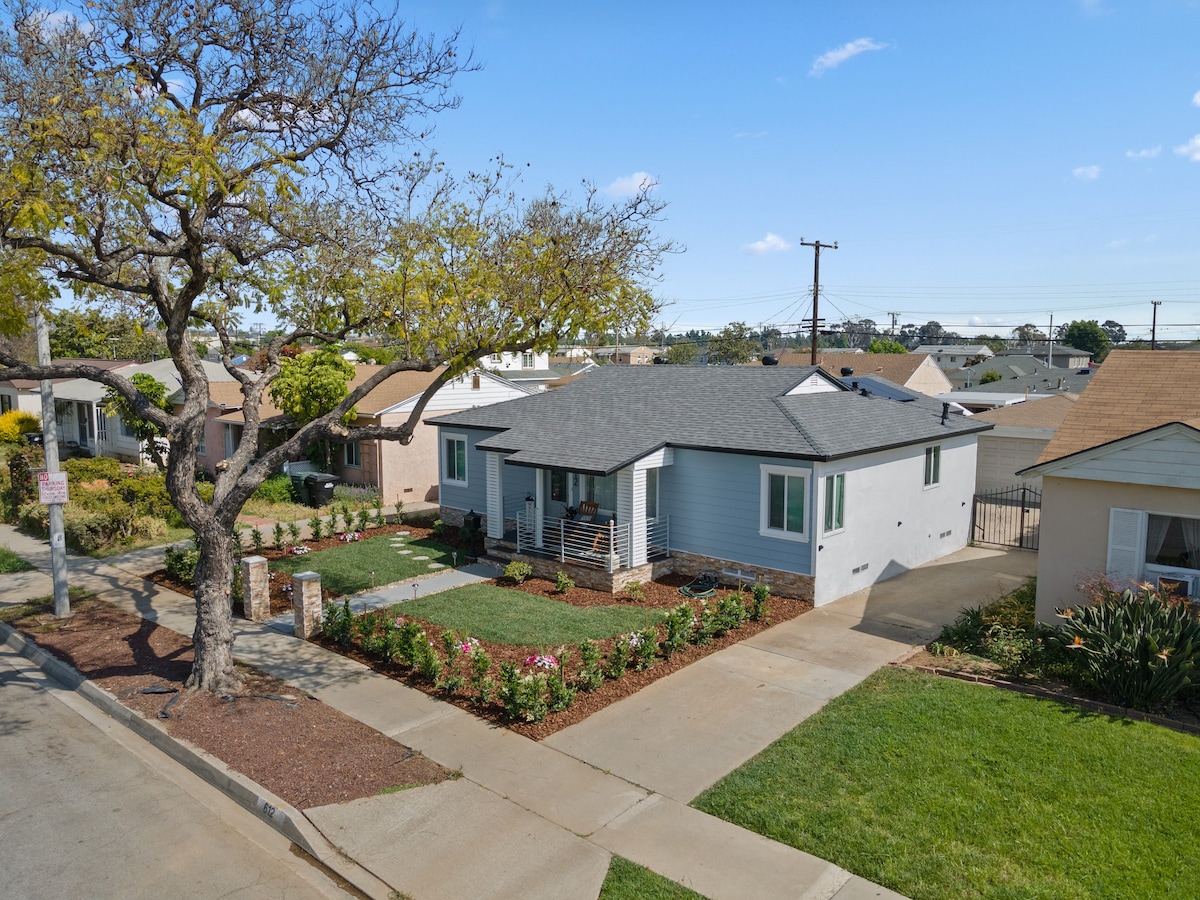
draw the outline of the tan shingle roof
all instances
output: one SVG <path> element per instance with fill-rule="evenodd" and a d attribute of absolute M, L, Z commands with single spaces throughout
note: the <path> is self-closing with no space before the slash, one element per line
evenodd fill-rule
<path fill-rule="evenodd" d="M 1039 458 L 1039 464 L 1064 457 L 1172 422 L 1180 422 L 1200 429 L 1200 352 L 1163 352 L 1116 350 L 1108 355 Z"/>
<path fill-rule="evenodd" d="M 357 410 L 360 416 L 371 417 L 403 401 L 422 393 L 441 373 L 444 369 L 436 369 L 432 371 L 404 371 L 394 374 L 357 404 Z M 348 387 L 352 390 L 366 381 L 383 367 L 375 365 L 358 365 Z M 284 414 L 271 402 L 268 390 L 260 405 L 260 420 L 264 422 Z M 242 417 L 239 411 L 219 417 L 221 421 L 242 422 Z M 238 391 L 234 400 L 223 400 L 229 405 L 240 409 L 242 397 Z M 219 403 L 215 384 L 210 384 L 210 398 Z"/>
<path fill-rule="evenodd" d="M 976 414 L 975 418 L 1002 426 L 1049 429 L 1058 429 L 1081 395 L 1069 393 L 1061 393 L 1049 397 L 997 408 Z"/>
<path fill-rule="evenodd" d="M 928 358 L 928 354 L 905 353 L 861 354 L 833 353 L 818 353 L 817 364 L 829 374 L 840 378 L 841 367 L 852 367 L 855 375 L 877 375 L 902 386 L 911 378 L 921 364 Z M 811 365 L 811 354 L 806 352 L 796 353 L 784 353 L 779 355 L 779 364 L 786 366 Z"/>

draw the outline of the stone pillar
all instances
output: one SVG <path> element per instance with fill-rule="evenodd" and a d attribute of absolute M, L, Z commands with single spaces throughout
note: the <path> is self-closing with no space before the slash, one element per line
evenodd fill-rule
<path fill-rule="evenodd" d="M 294 635 L 303 639 L 308 639 L 321 632 L 322 620 L 322 601 L 320 577 L 317 572 L 294 573 L 292 581 L 293 588 L 292 592 L 294 616 Z"/>
<path fill-rule="evenodd" d="M 264 557 L 255 555 L 243 557 L 241 564 L 241 572 L 244 614 L 247 619 L 254 622 L 264 621 L 270 617 L 268 560 Z"/>

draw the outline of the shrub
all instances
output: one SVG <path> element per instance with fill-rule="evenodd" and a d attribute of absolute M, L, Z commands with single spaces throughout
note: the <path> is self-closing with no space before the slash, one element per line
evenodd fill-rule
<path fill-rule="evenodd" d="M 443 663 L 436 649 L 423 630 L 412 642 L 413 662 L 415 671 L 432 683 L 437 684 L 443 668 Z"/>
<path fill-rule="evenodd" d="M 561 646 L 556 653 L 558 665 L 547 673 L 546 679 L 548 708 L 552 712 L 563 712 L 573 704 L 577 695 L 577 689 L 567 682 L 566 673 L 567 666 L 570 660 L 570 649 Z"/>
<path fill-rule="evenodd" d="M 251 543 L 255 554 L 262 555 L 265 548 L 265 540 L 261 529 L 256 526 L 251 529 Z"/>
<path fill-rule="evenodd" d="M 300 526 L 294 521 L 287 524 L 287 530 L 293 546 L 300 545 Z"/>
<path fill-rule="evenodd" d="M 683 649 L 691 637 L 693 627 L 698 623 L 690 604 L 685 602 L 671 609 L 665 621 L 666 635 L 661 645 L 664 655 L 667 659 L 676 652 Z"/>
<path fill-rule="evenodd" d="M 309 521 L 310 536 L 312 540 L 317 541 L 322 540 L 324 523 L 319 515 L 314 515 Z"/>
<path fill-rule="evenodd" d="M 747 611 L 750 621 L 760 621 L 767 613 L 767 603 L 771 590 L 768 584 L 757 582 L 751 590 L 750 598 L 747 604 Z"/>
<path fill-rule="evenodd" d="M 28 456 L 22 452 L 14 452 L 9 459 L 9 467 L 10 483 L 8 493 L 9 507 L 19 519 L 21 506 L 34 499 L 36 492 L 31 466 Z"/>
<path fill-rule="evenodd" d="M 35 433 L 41 431 L 41 424 L 37 416 L 22 410 L 12 409 L 0 414 L 0 443 L 12 444 L 23 443 L 25 433 Z"/>
<path fill-rule="evenodd" d="M 659 644 L 656 628 L 652 626 L 633 633 L 628 637 L 634 665 L 639 670 L 644 670 L 651 667 L 657 655 Z"/>
<path fill-rule="evenodd" d="M 291 478 L 287 473 L 276 473 L 265 479 L 253 493 L 251 498 L 272 503 L 290 503 L 294 501 L 294 496 Z"/>
<path fill-rule="evenodd" d="M 107 457 L 96 457 L 94 458 L 75 458 L 64 460 L 61 466 L 62 470 L 67 472 L 71 481 L 77 483 L 83 483 L 103 480 L 112 484 L 121 480 L 122 472 L 119 460 Z"/>
<path fill-rule="evenodd" d="M 379 489 L 372 485 L 365 485 L 340 483 L 334 486 L 333 496 L 335 500 L 358 507 L 363 505 L 372 506 L 376 504 L 382 496 Z"/>
<path fill-rule="evenodd" d="M 323 632 L 326 637 L 341 645 L 347 645 L 352 641 L 354 618 L 351 612 L 349 598 L 346 598 L 341 604 L 331 603 L 326 606 L 324 613 Z"/>
<path fill-rule="evenodd" d="M 748 616 L 746 606 L 743 602 L 741 592 L 729 594 L 719 600 L 716 608 L 714 620 L 715 629 L 714 636 L 718 636 L 740 628 Z"/>
<path fill-rule="evenodd" d="M 565 594 L 575 587 L 575 582 L 563 571 L 557 571 L 555 578 L 556 591 L 561 594 Z"/>
<path fill-rule="evenodd" d="M 503 578 L 511 581 L 516 584 L 522 584 L 532 573 L 532 567 L 529 563 L 518 560 L 513 560 L 506 565 L 503 572 Z"/>
<path fill-rule="evenodd" d="M 605 677 L 614 680 L 623 676 L 632 658 L 633 642 L 636 638 L 635 634 L 626 633 L 618 636 L 614 641 L 613 647 L 607 658 L 604 670 Z"/>
<path fill-rule="evenodd" d="M 1144 585 L 1138 591 L 1128 590 L 1122 593 L 1103 586 L 1098 602 L 1089 606 L 1059 610 L 1064 623 L 1055 640 L 1076 657 L 1076 670 L 1082 684 L 1096 691 L 1104 700 L 1125 707 L 1151 712 L 1166 711 L 1179 693 L 1197 683 L 1196 663 L 1200 653 L 1200 620 L 1187 604 Z"/>
<path fill-rule="evenodd" d="M 579 687 L 587 693 L 597 689 L 603 684 L 604 676 L 601 666 L 601 654 L 598 643 L 591 640 L 584 640 L 577 645 L 580 654 L 581 666 L 578 676 Z"/>
<path fill-rule="evenodd" d="M 363 508 L 357 513 L 356 520 L 357 530 L 360 532 L 366 532 L 371 522 L 372 517 L 370 510 Z"/>
<path fill-rule="evenodd" d="M 200 552 L 198 546 L 193 542 L 192 546 L 184 548 L 172 546 L 167 546 L 165 550 L 165 568 L 168 574 L 189 585 L 194 585 L 195 570 L 199 560 Z"/>
<path fill-rule="evenodd" d="M 438 681 L 437 687 L 442 690 L 453 693 L 460 689 L 465 682 L 465 678 L 460 670 L 460 662 L 464 652 L 464 641 L 454 632 L 450 630 L 444 630 L 441 637 L 446 660 L 441 676 Z"/>
<path fill-rule="evenodd" d="M 273 545 L 275 549 L 280 550 L 284 548 L 284 527 L 282 523 L 276 522 L 273 527 Z"/>
<path fill-rule="evenodd" d="M 496 689 L 496 683 L 489 675 L 492 664 L 491 658 L 481 646 L 471 638 L 467 638 L 466 642 L 472 645 L 468 653 L 469 683 L 474 695 L 475 702 L 481 705 L 489 702 Z"/>
<path fill-rule="evenodd" d="M 632 581 L 626 584 L 625 589 L 626 593 L 631 600 L 640 603 L 646 601 L 644 585 L 639 581 Z"/>
<path fill-rule="evenodd" d="M 498 698 L 502 705 L 506 716 L 512 720 L 534 723 L 542 721 L 549 710 L 549 698 L 548 679 L 546 673 L 537 673 L 523 676 L 516 665 L 510 662 L 503 662 L 501 666 L 501 677 L 498 689 Z"/>
<path fill-rule="evenodd" d="M 122 501 L 132 507 L 141 515 L 155 516 L 164 520 L 170 519 L 175 511 L 168 492 L 164 475 L 136 475 L 121 479 L 116 482 L 116 490 Z"/>

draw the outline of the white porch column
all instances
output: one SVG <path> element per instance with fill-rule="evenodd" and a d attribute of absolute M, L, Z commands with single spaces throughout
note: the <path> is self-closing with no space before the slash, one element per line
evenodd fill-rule
<path fill-rule="evenodd" d="M 647 543 L 645 505 L 645 471 L 640 465 L 635 465 L 617 472 L 617 522 L 619 527 L 627 527 L 630 539 L 627 558 L 622 561 L 627 566 L 636 566 L 647 562 Z"/>
<path fill-rule="evenodd" d="M 503 460 L 501 454 L 489 452 L 486 456 L 487 533 L 487 537 L 499 540 L 504 538 L 503 486 L 502 481 Z"/>
<path fill-rule="evenodd" d="M 535 547 L 540 549 L 544 547 L 543 531 L 544 527 L 545 487 L 544 473 L 542 469 L 535 469 L 535 513 L 534 517 L 535 539 Z"/>

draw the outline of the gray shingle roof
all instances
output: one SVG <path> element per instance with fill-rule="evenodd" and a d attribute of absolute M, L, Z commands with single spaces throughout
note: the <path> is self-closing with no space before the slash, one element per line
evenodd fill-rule
<path fill-rule="evenodd" d="M 984 431 L 992 426 L 953 414 L 942 424 L 942 404 L 927 398 L 902 403 L 839 389 L 833 392 L 783 396 L 816 371 L 811 367 L 770 368 L 674 366 L 604 367 L 556 391 L 429 419 L 432 424 L 486 429 L 498 432 L 479 443 L 480 448 L 510 452 L 507 463 L 564 468 L 595 474 L 610 474 L 662 446 L 682 447 L 817 460 L 845 457 L 901 445 L 928 442 L 951 435 Z"/>

